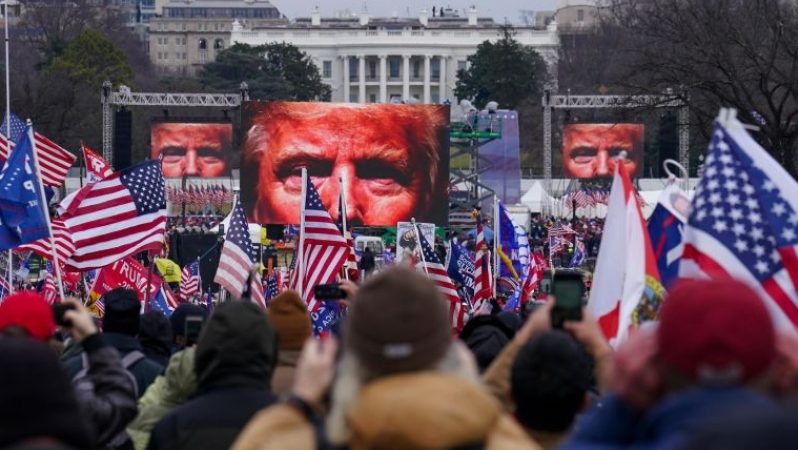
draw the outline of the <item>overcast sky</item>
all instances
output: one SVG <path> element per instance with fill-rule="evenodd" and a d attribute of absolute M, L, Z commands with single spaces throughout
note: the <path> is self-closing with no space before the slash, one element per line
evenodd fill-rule
<path fill-rule="evenodd" d="M 314 7 L 318 5 L 323 16 L 333 16 L 336 12 L 348 9 L 354 13 L 360 12 L 365 5 L 370 16 L 392 16 L 397 15 L 401 17 L 411 16 L 415 17 L 423 7 L 431 11 L 432 6 L 441 7 L 450 7 L 461 11 L 474 4 L 478 10 L 480 17 L 493 17 L 496 21 L 504 22 L 505 18 L 512 23 L 520 23 L 521 10 L 553 10 L 556 0 L 434 0 L 380 0 L 271 0 L 272 4 L 276 6 L 280 11 L 291 19 L 298 17 L 309 17 Z"/>

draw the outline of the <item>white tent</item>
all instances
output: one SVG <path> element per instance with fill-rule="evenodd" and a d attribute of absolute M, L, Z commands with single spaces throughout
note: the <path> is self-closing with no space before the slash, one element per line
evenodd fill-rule
<path fill-rule="evenodd" d="M 254 243 L 261 243 L 261 224 L 256 224 L 248 223 L 249 232 L 250 236 L 250 241 Z M 219 225 L 223 225 L 226 234 L 229 230 L 231 218 L 232 212 L 233 211 L 224 218 L 220 224 L 212 228 L 210 231 L 215 232 L 219 232 Z"/>
<path fill-rule="evenodd" d="M 526 193 L 521 198 L 520 203 L 526 205 L 532 213 L 541 213 L 545 208 L 550 207 L 553 201 L 552 197 L 547 193 L 539 181 L 535 181 Z"/>

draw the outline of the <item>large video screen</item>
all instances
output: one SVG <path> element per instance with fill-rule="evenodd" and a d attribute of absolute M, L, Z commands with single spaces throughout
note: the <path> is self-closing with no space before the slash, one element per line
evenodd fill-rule
<path fill-rule="evenodd" d="M 242 119 L 244 131 L 241 164 L 241 197 L 250 222 L 264 224 L 299 224 L 301 185 L 301 170 L 305 168 L 333 218 L 337 220 L 342 177 L 347 201 L 347 219 L 350 226 L 396 226 L 397 222 L 413 219 L 445 226 L 448 211 L 447 194 L 449 162 L 448 128 L 449 122 L 449 108 L 441 105 L 347 104 L 301 102 L 246 102 L 243 107 Z"/>
<path fill-rule="evenodd" d="M 233 127 L 231 122 L 185 121 L 158 121 L 151 124 L 151 158 L 163 157 L 162 162 L 163 173 L 165 177 L 180 177 L 184 176 L 199 177 L 220 177 L 229 176 L 232 168 L 231 164 Z"/>
<path fill-rule="evenodd" d="M 565 176 L 572 178 L 579 178 L 610 177 L 614 175 L 616 159 L 622 152 L 626 152 L 625 164 L 631 176 L 638 176 L 643 173 L 644 129 L 644 124 L 619 123 L 617 124 L 570 124 L 563 127 L 562 162 Z"/>

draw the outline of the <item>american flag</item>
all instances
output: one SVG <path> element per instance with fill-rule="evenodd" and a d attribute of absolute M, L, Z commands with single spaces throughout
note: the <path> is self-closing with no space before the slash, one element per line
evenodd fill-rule
<path fill-rule="evenodd" d="M 684 234 L 685 245 L 680 268 L 680 277 L 737 278 L 752 285 L 768 303 L 779 324 L 798 326 L 798 219 L 798 183 L 757 143 L 749 136 L 739 121 L 724 110 L 715 126 L 704 168 L 704 173 L 697 188 Z"/>
<path fill-rule="evenodd" d="M 10 284 L 2 274 L 0 274 L 0 303 L 2 303 L 2 301 L 10 292 Z"/>
<path fill-rule="evenodd" d="M 34 137 L 35 148 L 43 183 L 53 187 L 60 187 L 63 183 L 69 169 L 76 160 L 76 156 L 41 134 L 35 131 Z M 0 160 L 5 161 L 14 145 L 25 131 L 26 123 L 15 115 L 11 114 L 6 122 L 5 119 L 0 130 Z M 7 132 L 7 121 L 11 126 L 11 137 L 5 136 Z"/>
<path fill-rule="evenodd" d="M 248 286 L 251 300 L 263 308 L 266 307 L 260 282 L 255 276 L 249 277 L 256 260 L 256 253 L 250 240 L 249 227 L 241 203 L 237 202 L 231 214 L 230 226 L 225 239 L 214 281 L 222 286 L 235 297 L 242 298 Z M 250 285 L 246 286 L 249 279 Z"/>
<path fill-rule="evenodd" d="M 484 235 L 483 226 L 481 220 L 477 217 L 477 232 L 474 262 L 474 295 L 472 299 L 474 310 L 480 311 L 484 303 L 489 301 L 492 296 L 492 292 L 490 266 L 490 255 Z"/>
<path fill-rule="evenodd" d="M 60 248 L 56 240 L 57 251 L 70 253 L 65 262 L 68 269 L 80 271 L 102 267 L 130 255 L 146 250 L 159 250 L 163 243 L 166 224 L 166 210 L 164 182 L 159 161 L 153 160 L 122 170 L 95 184 L 84 186 L 76 196 L 59 207 L 63 224 L 75 250 Z"/>
<path fill-rule="evenodd" d="M 416 226 L 416 233 L 421 247 L 422 255 L 422 260 L 416 264 L 416 268 L 426 273 L 429 279 L 435 283 L 439 291 L 445 300 L 449 303 L 450 321 L 452 328 L 459 333 L 462 329 L 464 325 L 466 312 L 460 299 L 455 286 L 448 274 L 446 269 L 429 243 Z"/>
<path fill-rule="evenodd" d="M 51 220 L 51 226 L 57 254 L 60 262 L 66 262 L 75 251 L 75 247 L 71 235 L 62 218 L 55 218 Z M 17 247 L 19 251 L 29 250 L 44 258 L 52 258 L 51 247 L 51 243 L 49 238 L 45 238 Z"/>
<path fill-rule="evenodd" d="M 201 293 L 200 285 L 199 260 L 192 263 L 185 265 L 182 271 L 180 286 L 180 297 L 183 302 L 188 302 L 194 294 Z"/>
<path fill-rule="evenodd" d="M 48 304 L 52 304 L 56 303 L 58 295 L 56 286 L 53 275 L 53 266 L 51 261 L 47 261 L 46 265 L 45 276 L 41 286 L 41 292 L 43 297 L 47 302 Z"/>
<path fill-rule="evenodd" d="M 303 218 L 303 225 L 300 231 L 301 241 L 301 254 L 303 273 L 299 275 L 302 288 L 301 297 L 307 302 L 309 311 L 315 311 L 317 304 L 314 293 L 315 285 L 333 283 L 348 257 L 350 250 L 346 240 L 341 233 L 322 202 L 309 177 L 305 176 L 306 194 L 304 199 Z"/>
<path fill-rule="evenodd" d="M 527 276 L 522 287 L 522 296 L 521 300 L 522 304 L 529 300 L 532 295 L 539 285 L 543 277 L 545 269 L 545 260 L 542 255 L 535 253 L 530 258 L 530 264 Z"/>
<path fill-rule="evenodd" d="M 267 277 L 266 282 L 266 289 L 265 296 L 267 300 L 271 300 L 279 294 L 278 281 L 278 271 L 274 270 L 271 275 Z"/>

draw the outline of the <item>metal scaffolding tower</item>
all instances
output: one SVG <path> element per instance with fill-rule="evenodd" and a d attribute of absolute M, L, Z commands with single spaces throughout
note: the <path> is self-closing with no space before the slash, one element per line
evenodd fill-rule
<path fill-rule="evenodd" d="M 104 81 L 101 93 L 102 113 L 102 134 L 103 156 L 109 164 L 113 165 L 113 107 L 138 106 L 205 107 L 226 108 L 234 108 L 239 106 L 245 101 L 249 100 L 249 91 L 246 83 L 242 82 L 238 93 L 207 94 L 203 93 L 142 93 L 132 92 L 129 87 L 122 85 L 118 91 L 113 91 L 113 87 L 110 81 Z"/>

